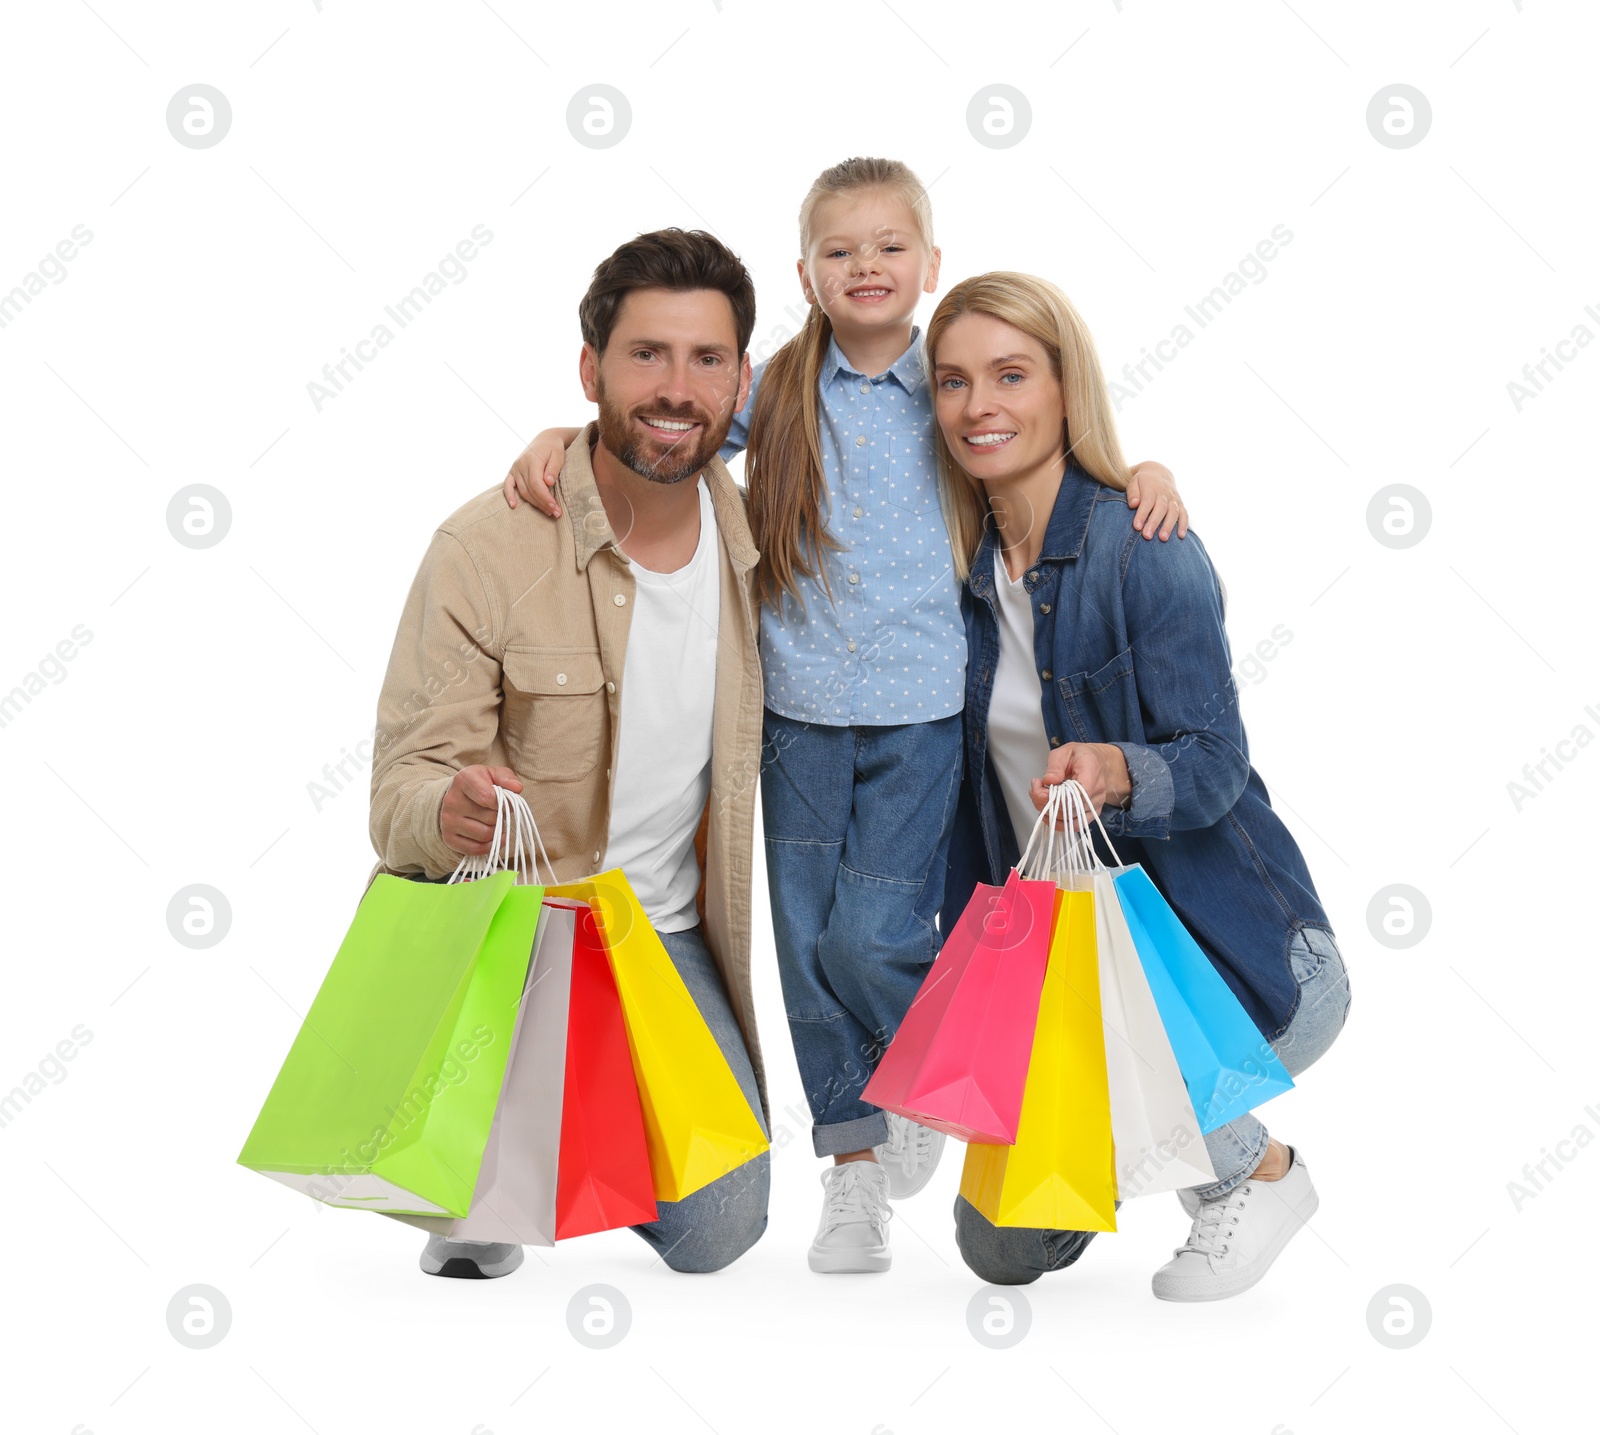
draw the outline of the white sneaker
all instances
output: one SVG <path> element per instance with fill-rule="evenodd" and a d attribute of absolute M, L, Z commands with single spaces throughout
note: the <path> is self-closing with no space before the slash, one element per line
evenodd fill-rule
<path fill-rule="evenodd" d="M 1318 1197 L 1305 1164 L 1291 1145 L 1289 1168 L 1281 1179 L 1269 1182 L 1247 1179 L 1225 1195 L 1203 1202 L 1188 1190 L 1177 1194 L 1194 1221 L 1186 1243 L 1151 1279 L 1155 1296 L 1172 1301 L 1203 1301 L 1231 1297 L 1257 1284 L 1290 1240 L 1318 1209 Z"/>
<path fill-rule="evenodd" d="M 887 1112 L 888 1140 L 872 1149 L 888 1176 L 888 1194 L 891 1199 L 905 1199 L 920 1192 L 932 1177 L 944 1149 L 946 1135 L 898 1114 Z"/>
<path fill-rule="evenodd" d="M 871 1161 L 857 1160 L 833 1165 L 824 1171 L 821 1178 L 825 1193 L 824 1210 L 807 1260 L 812 1271 L 822 1273 L 862 1273 L 888 1271 L 891 1261 L 886 1228 L 891 1215 L 888 1204 L 888 1178 L 883 1168 Z"/>
<path fill-rule="evenodd" d="M 451 1278 L 482 1279 L 501 1277 L 517 1269 L 523 1263 L 523 1250 L 520 1245 L 470 1240 L 452 1240 L 440 1235 L 431 1235 L 418 1262 L 427 1274 Z"/>

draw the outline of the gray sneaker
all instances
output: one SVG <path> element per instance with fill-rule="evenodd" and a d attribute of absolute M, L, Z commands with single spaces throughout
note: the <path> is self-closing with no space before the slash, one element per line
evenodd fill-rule
<path fill-rule="evenodd" d="M 927 1184 L 936 1169 L 946 1141 L 945 1133 L 933 1130 L 903 1116 L 887 1112 L 888 1140 L 874 1148 L 874 1154 L 888 1176 L 888 1194 L 891 1199 L 904 1199 L 920 1192 Z"/>
<path fill-rule="evenodd" d="M 427 1274 L 449 1278 L 484 1279 L 507 1275 L 521 1265 L 524 1257 L 521 1245 L 478 1241 L 452 1240 L 440 1235 L 432 1235 L 428 1240 L 419 1262 L 421 1269 Z"/>

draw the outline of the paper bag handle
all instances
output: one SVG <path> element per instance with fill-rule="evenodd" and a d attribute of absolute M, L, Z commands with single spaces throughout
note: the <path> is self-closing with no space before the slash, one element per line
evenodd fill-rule
<path fill-rule="evenodd" d="M 481 879 L 503 869 L 516 871 L 518 885 L 539 885 L 537 859 L 542 858 L 552 886 L 557 879 L 530 808 L 522 795 L 496 785 L 496 818 L 489 851 L 481 854 L 465 854 L 447 880 L 448 883 Z"/>

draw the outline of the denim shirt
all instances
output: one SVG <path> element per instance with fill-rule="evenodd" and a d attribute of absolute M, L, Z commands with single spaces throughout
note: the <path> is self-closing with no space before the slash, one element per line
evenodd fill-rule
<path fill-rule="evenodd" d="M 879 726 L 928 722 L 957 713 L 962 705 L 966 645 L 948 534 L 938 499 L 932 403 L 920 356 L 920 331 L 914 330 L 909 348 L 882 374 L 864 375 L 852 367 L 832 338 L 818 379 L 818 415 L 825 484 L 823 514 L 827 529 L 843 550 L 825 550 L 821 560 L 832 596 L 816 578 L 799 578 L 804 606 L 785 593 L 779 604 L 760 607 L 760 646 L 767 708 L 791 719 L 828 726 Z M 721 454 L 725 461 L 743 450 L 766 363 L 756 369 L 745 407 L 735 416 Z"/>
<path fill-rule="evenodd" d="M 1041 681 L 1044 727 L 1052 748 L 1066 742 L 1107 743 L 1123 751 L 1132 781 L 1128 807 L 1101 813 L 1123 863 L 1141 863 L 1267 1038 L 1280 1036 L 1294 1014 L 1300 990 L 1289 960 L 1289 941 L 1305 926 L 1331 930 L 1299 848 L 1272 807 L 1265 785 L 1250 764 L 1224 623 L 1220 582 L 1198 537 L 1147 542 L 1132 526 L 1124 493 L 1100 485 L 1069 461 L 1038 561 L 1023 577 L 1034 611 L 1034 657 Z M 966 783 L 952 846 L 942 928 L 948 931 L 979 881 L 1000 882 L 1020 854 L 987 750 L 987 722 L 999 651 L 994 530 L 989 526 L 961 597 L 969 648 L 965 708 Z"/>

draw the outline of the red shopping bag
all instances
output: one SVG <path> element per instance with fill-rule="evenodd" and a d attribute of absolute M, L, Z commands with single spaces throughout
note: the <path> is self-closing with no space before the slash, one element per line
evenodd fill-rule
<path fill-rule="evenodd" d="M 617 986 L 592 911 L 578 913 L 573 947 L 556 1199 L 556 1239 L 652 1221 L 658 1216 L 640 1099 Z"/>
<path fill-rule="evenodd" d="M 886 1053 L 863 1091 L 862 1099 L 968 1142 L 1014 1144 L 1049 951 L 1056 888 L 1054 882 L 1024 880 L 1013 870 L 1002 889 L 981 884 L 951 932 Z"/>

